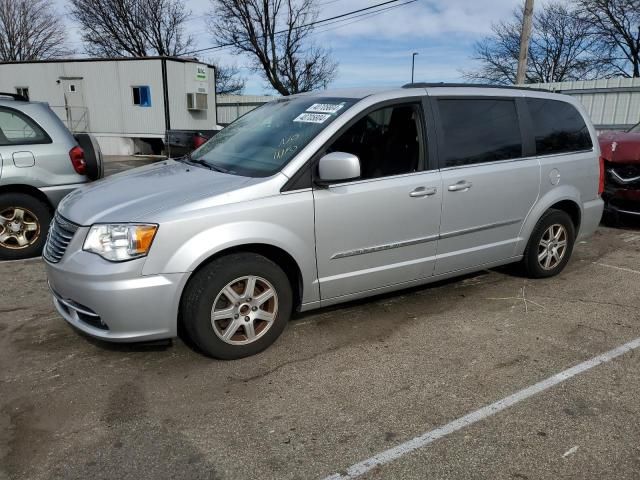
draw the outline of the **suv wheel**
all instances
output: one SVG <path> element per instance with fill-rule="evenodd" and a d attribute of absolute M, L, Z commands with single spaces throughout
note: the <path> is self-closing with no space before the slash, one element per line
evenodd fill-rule
<path fill-rule="evenodd" d="M 562 271 L 568 262 L 573 250 L 575 238 L 575 228 L 569 215 L 565 211 L 550 209 L 541 218 L 535 228 L 529 240 L 523 260 L 524 267 L 529 277 L 534 278 L 544 278 L 556 275 Z"/>
<path fill-rule="evenodd" d="M 27 194 L 19 193 L 6 193 L 0 195 L 0 260 L 11 260 L 22 259 L 40 255 L 44 246 L 51 219 L 51 213 L 48 205 L 36 198 Z"/>
<path fill-rule="evenodd" d="M 181 304 L 182 318 L 187 335 L 206 355 L 221 359 L 237 359 L 255 354 L 265 349 L 277 339 L 285 327 L 292 311 L 292 290 L 287 276 L 274 262 L 260 255 L 249 253 L 239 253 L 225 256 L 210 263 L 197 272 L 187 285 Z"/>

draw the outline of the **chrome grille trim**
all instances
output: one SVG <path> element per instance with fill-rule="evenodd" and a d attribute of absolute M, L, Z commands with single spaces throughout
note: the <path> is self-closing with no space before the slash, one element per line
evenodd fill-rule
<path fill-rule="evenodd" d="M 48 261 L 52 263 L 57 263 L 61 260 L 65 253 L 69 243 L 80 226 L 68 220 L 56 213 L 51 223 L 45 246 L 43 250 L 43 257 Z"/>

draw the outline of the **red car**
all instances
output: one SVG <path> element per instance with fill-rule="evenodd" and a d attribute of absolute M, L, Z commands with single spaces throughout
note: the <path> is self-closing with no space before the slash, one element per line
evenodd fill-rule
<path fill-rule="evenodd" d="M 622 215 L 632 215 L 640 220 L 640 123 L 625 132 L 605 132 L 599 138 L 602 159 L 606 173 L 605 182 L 605 190 L 602 197 L 605 202 L 605 215 L 615 221 Z"/>

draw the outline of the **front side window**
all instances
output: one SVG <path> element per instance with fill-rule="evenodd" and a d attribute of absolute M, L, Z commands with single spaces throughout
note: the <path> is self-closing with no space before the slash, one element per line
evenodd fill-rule
<path fill-rule="evenodd" d="M 13 145 L 28 144 L 49 143 L 50 139 L 46 134 L 35 122 L 25 115 L 14 110 L 0 108 L 0 145 Z"/>
<path fill-rule="evenodd" d="M 545 155 L 585 150 L 589 150 L 593 147 L 590 134 L 586 124 L 580 113 L 571 104 L 561 101 L 544 99 L 528 98 L 526 101 L 532 118 L 537 155 Z"/>
<path fill-rule="evenodd" d="M 638 124 L 631 128 L 628 132 L 631 133 L 640 133 L 640 123 L 638 123 Z"/>
<path fill-rule="evenodd" d="M 246 114 L 222 130 L 210 140 L 191 154 L 191 160 L 205 163 L 213 168 L 234 174 L 255 177 L 264 177 L 272 175 L 280 170 L 306 145 L 354 103 L 353 99 L 315 97 L 300 96 L 302 97 L 283 98 L 268 103 Z"/>
<path fill-rule="evenodd" d="M 440 119 L 443 132 L 443 150 L 441 154 L 445 167 L 452 167 L 521 158 L 522 154 L 522 141 L 515 102 L 510 99 L 462 99 L 439 99 L 438 103 Z"/>
<path fill-rule="evenodd" d="M 327 152 L 340 151 L 356 155 L 360 161 L 362 179 L 369 179 L 414 172 L 418 170 L 422 159 L 423 151 L 423 134 L 420 105 L 416 103 L 385 107 L 374 111 L 361 118 L 334 142 Z"/>

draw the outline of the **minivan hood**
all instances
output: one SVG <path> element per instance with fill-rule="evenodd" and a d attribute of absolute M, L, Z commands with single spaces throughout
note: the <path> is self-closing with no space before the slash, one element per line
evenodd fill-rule
<path fill-rule="evenodd" d="M 58 207 L 59 214 L 75 223 L 87 226 L 97 222 L 127 222 L 144 220 L 149 221 L 149 217 L 158 212 L 164 212 L 193 201 L 225 194 L 251 182 L 263 180 L 215 172 L 203 167 L 190 165 L 172 160 L 162 162 L 138 168 L 112 176 L 79 188 L 65 197 Z"/>

